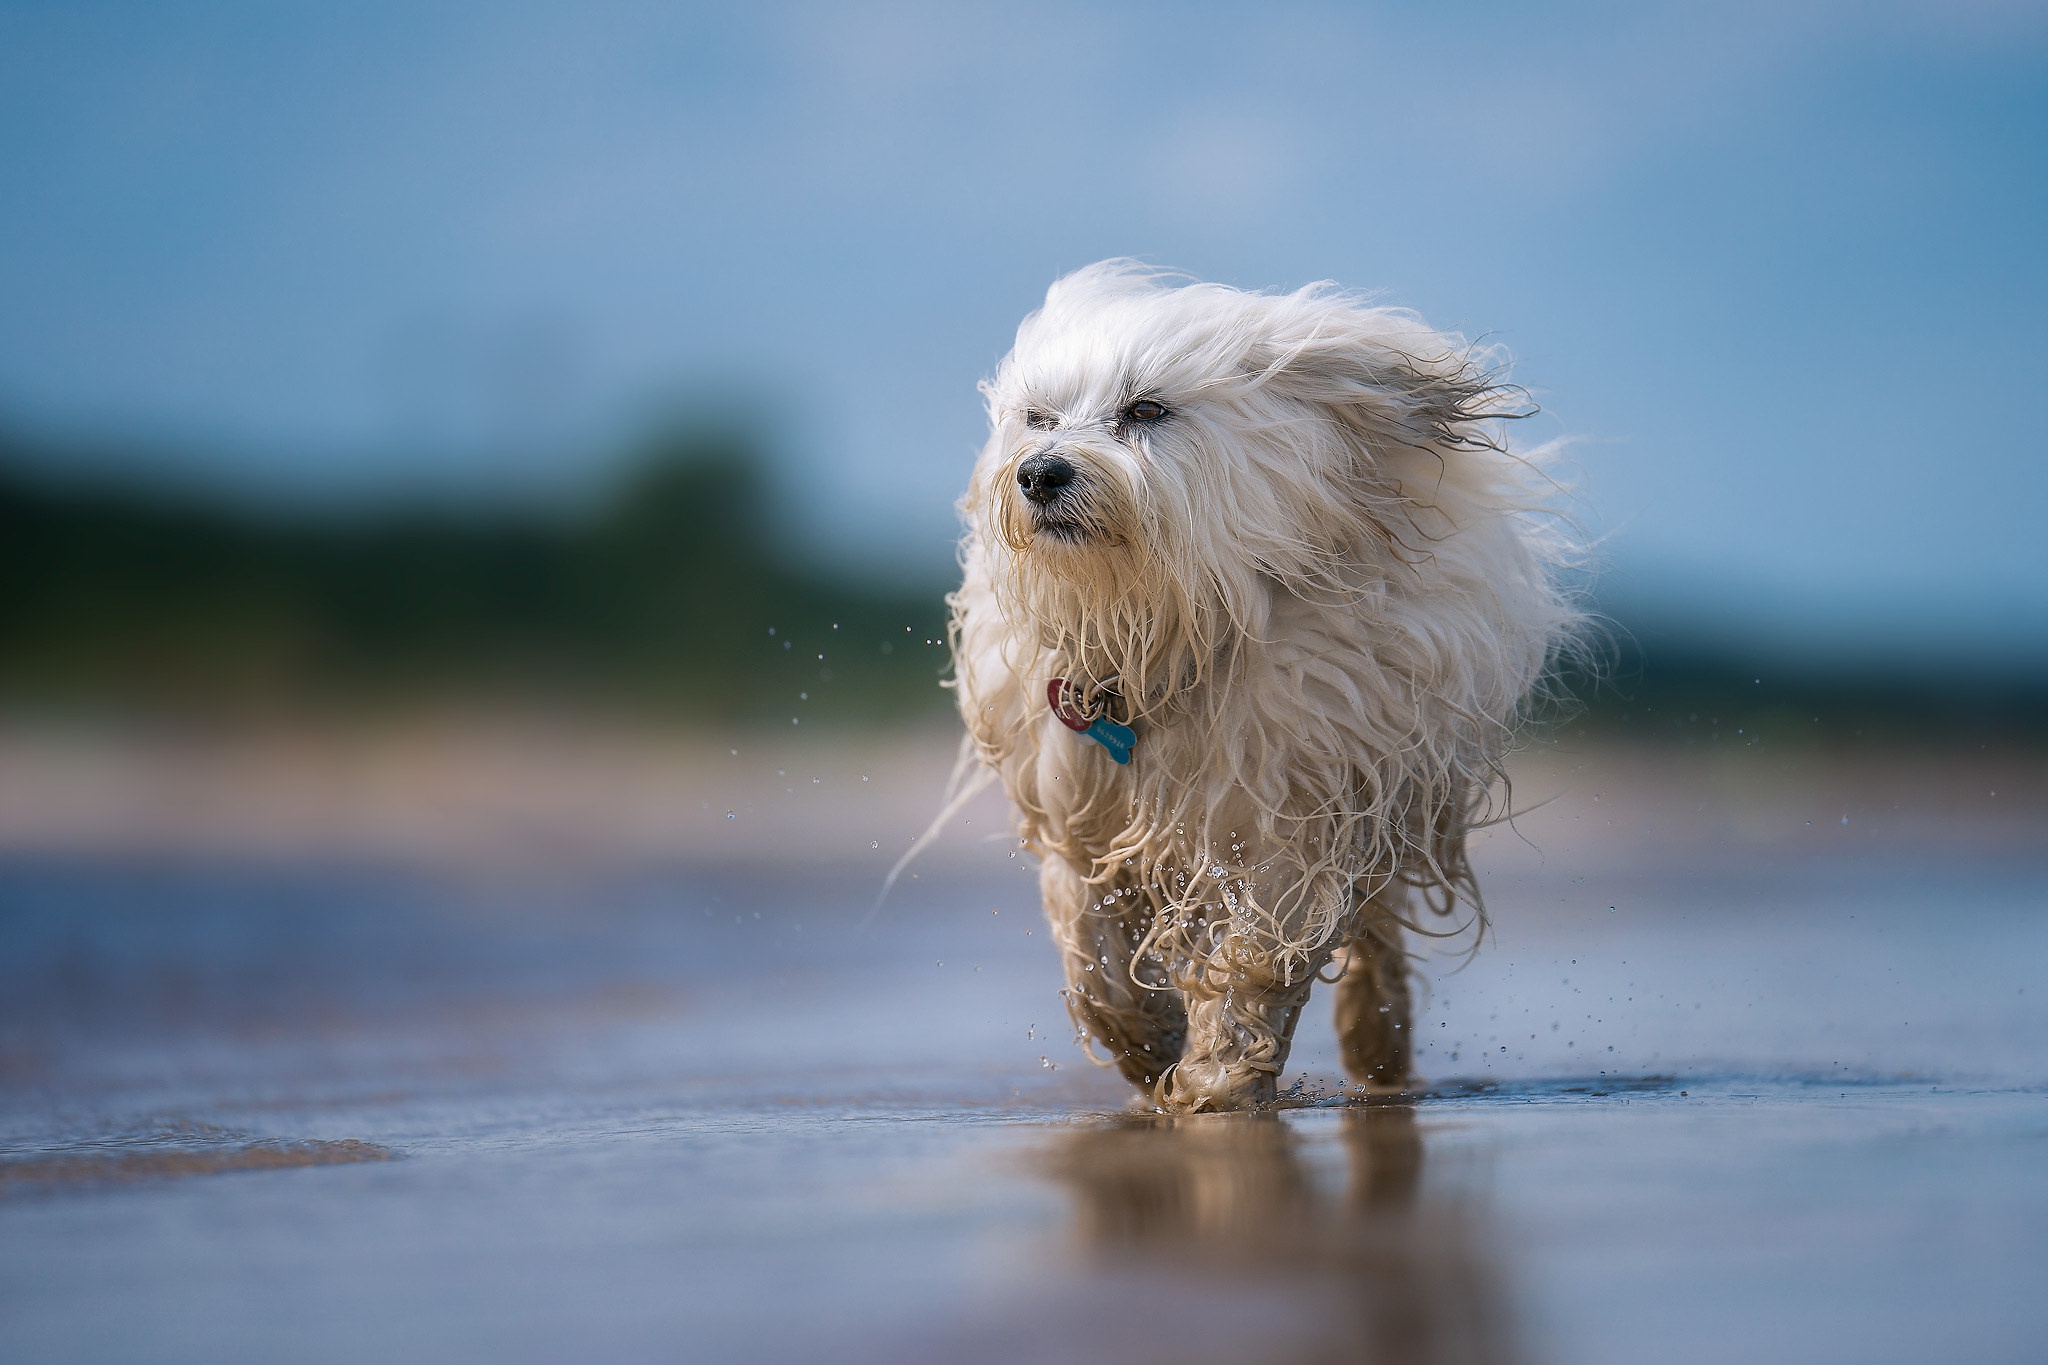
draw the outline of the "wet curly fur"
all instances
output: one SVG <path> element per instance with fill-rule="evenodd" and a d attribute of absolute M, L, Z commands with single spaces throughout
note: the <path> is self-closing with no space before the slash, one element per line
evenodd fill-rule
<path fill-rule="evenodd" d="M 964 501 L 963 584 L 950 598 L 956 693 L 975 756 L 1001 780 L 1040 863 L 1043 900 L 1065 968 L 1065 998 L 1083 1041 L 1163 1109 L 1236 1109 L 1270 1101 L 1312 983 L 1334 979 L 1344 1063 L 1360 1083 L 1399 1088 L 1412 1075 L 1407 933 L 1484 927 L 1466 834 L 1488 815 L 1516 715 L 1577 618 L 1556 578 L 1572 547 L 1545 511 L 1550 486 L 1536 460 L 1506 445 L 1503 420 L 1526 411 L 1483 350 L 1327 284 L 1279 295 L 1186 281 L 1125 261 L 1105 261 L 1058 280 L 984 390 L 992 428 Z M 1052 678 L 1064 678 L 1138 737 L 1129 766 L 1063 725 L 1046 703 Z"/>

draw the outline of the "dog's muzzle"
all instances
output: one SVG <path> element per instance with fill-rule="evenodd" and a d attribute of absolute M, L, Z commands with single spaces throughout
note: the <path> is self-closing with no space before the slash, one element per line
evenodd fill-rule
<path fill-rule="evenodd" d="M 1071 463 L 1057 454 L 1042 453 L 1029 457 L 1018 465 L 1016 477 L 1024 496 L 1039 507 L 1047 507 L 1058 500 L 1075 479 L 1075 470 Z"/>

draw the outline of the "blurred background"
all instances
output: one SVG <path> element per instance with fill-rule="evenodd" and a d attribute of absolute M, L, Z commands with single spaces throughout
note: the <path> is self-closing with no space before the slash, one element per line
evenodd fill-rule
<path fill-rule="evenodd" d="M 547 704 L 681 723 L 934 715 L 957 498 L 984 426 L 975 389 L 1055 275 L 1126 253 L 1249 288 L 1339 280 L 1506 347 L 1545 411 L 1530 439 L 1569 438 L 1577 514 L 1600 546 L 1594 598 L 1609 619 L 1608 686 L 1577 688 L 1601 721 L 1666 738 L 1702 705 L 1825 728 L 2034 728 L 2048 687 L 2048 466 L 2031 408 L 2048 351 L 2038 320 L 2048 305 L 2048 17 L 2037 4 L 1471 7 L 958 5 L 41 5 L 0 5 L 0 689 L 12 711 L 232 715 Z"/>

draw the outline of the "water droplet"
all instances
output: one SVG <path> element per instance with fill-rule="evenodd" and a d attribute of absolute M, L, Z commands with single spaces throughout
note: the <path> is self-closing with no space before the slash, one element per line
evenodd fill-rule
<path fill-rule="evenodd" d="M 870 846 L 871 849 L 879 849 L 879 841 L 871 841 Z"/>
<path fill-rule="evenodd" d="M 1052 1061 L 1046 1055 L 1041 1055 L 1040 1062 L 1042 1068 L 1049 1071 L 1053 1071 L 1057 1070 L 1057 1064 Z"/>
<path fill-rule="evenodd" d="M 732 820 L 736 819 L 736 814 L 734 811 L 728 810 L 725 815 L 725 819 Z"/>

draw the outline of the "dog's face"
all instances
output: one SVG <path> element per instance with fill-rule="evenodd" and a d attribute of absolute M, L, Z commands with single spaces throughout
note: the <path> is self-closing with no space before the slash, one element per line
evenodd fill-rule
<path fill-rule="evenodd" d="M 1129 262 L 1106 262 L 1061 279 L 1020 329 L 1015 347 L 985 389 L 993 428 L 965 508 L 985 540 L 999 547 L 1019 599 L 1049 597 L 1032 589 L 1065 584 L 1069 604 L 1170 614 L 1199 633 L 1256 630 L 1275 588 L 1323 592 L 1395 573 L 1413 547 L 1437 537 L 1411 514 L 1457 478 L 1454 464 L 1484 420 L 1498 414 L 1491 381 L 1454 343 L 1395 310 L 1373 308 L 1326 288 L 1276 296 L 1205 284 L 1173 285 Z"/>
<path fill-rule="evenodd" d="M 1249 337 L 1232 332 L 1227 298 L 1156 287 L 1148 276 L 1097 270 L 1061 281 L 1020 331 L 1017 345 L 988 389 L 992 434 L 980 471 L 994 529 L 1004 544 L 1050 573 L 1081 574 L 1105 558 L 1177 554 L 1196 543 L 1226 544 L 1235 484 L 1243 483 L 1240 454 L 1260 433 L 1233 397 L 1247 362 Z"/>

